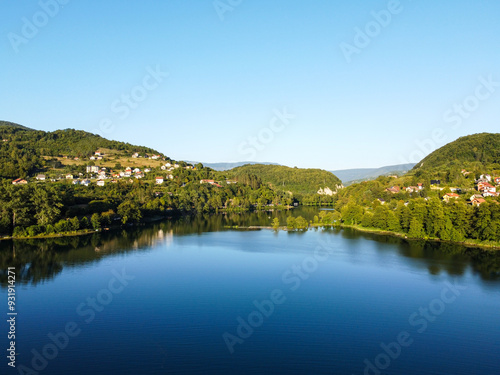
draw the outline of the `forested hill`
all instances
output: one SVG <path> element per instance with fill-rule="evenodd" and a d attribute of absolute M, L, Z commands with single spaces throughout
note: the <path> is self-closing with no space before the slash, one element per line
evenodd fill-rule
<path fill-rule="evenodd" d="M 161 154 L 150 148 L 132 145 L 128 143 L 108 140 L 97 135 L 83 131 L 71 129 L 59 130 L 48 132 L 30 129 L 20 125 L 3 121 L 0 124 L 0 178 L 15 178 L 26 177 L 41 169 L 43 169 L 49 157 L 86 158 L 92 155 L 99 149 L 109 149 L 128 154 L 134 153 Z"/>
<path fill-rule="evenodd" d="M 274 188 L 286 191 L 290 191 L 295 194 L 309 194 L 316 193 L 321 188 L 328 188 L 335 192 L 342 183 L 333 173 L 319 169 L 302 169 L 276 165 L 268 165 L 257 164 L 253 165 L 246 165 L 232 169 L 225 173 L 237 179 L 247 176 L 257 176 L 264 184 L 271 184 Z"/>
<path fill-rule="evenodd" d="M 453 169 L 463 170 L 462 169 L 487 171 L 491 170 L 500 169 L 500 134 L 496 133 L 481 133 L 468 136 L 462 137 L 455 141 L 444 146 L 430 154 L 414 167 L 412 171 L 431 172 L 436 172 L 449 171 Z"/>

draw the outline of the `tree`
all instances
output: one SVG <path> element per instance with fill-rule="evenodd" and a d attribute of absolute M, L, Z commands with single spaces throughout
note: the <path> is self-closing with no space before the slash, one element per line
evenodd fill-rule
<path fill-rule="evenodd" d="M 425 233 L 423 227 L 423 223 L 417 218 L 419 217 L 414 217 L 411 221 L 408 235 L 410 238 L 417 239 L 422 239 L 425 237 Z"/>
<path fill-rule="evenodd" d="M 277 217 L 273 219 L 273 223 L 272 225 L 274 230 L 277 230 L 278 229 L 280 225 L 279 218 L 278 219 Z"/>
<path fill-rule="evenodd" d="M 77 231 L 78 231 L 80 227 L 80 223 L 79 219 L 75 216 L 70 220 L 71 230 L 76 232 Z"/>
<path fill-rule="evenodd" d="M 94 213 L 91 217 L 91 224 L 94 230 L 98 230 L 101 229 L 101 221 L 100 216 L 98 213 Z"/>
<path fill-rule="evenodd" d="M 122 202 L 118 207 L 117 212 L 121 217 L 122 224 L 126 224 L 128 222 L 135 222 L 139 221 L 142 217 L 141 211 L 136 203 L 132 201 L 126 201 Z"/>

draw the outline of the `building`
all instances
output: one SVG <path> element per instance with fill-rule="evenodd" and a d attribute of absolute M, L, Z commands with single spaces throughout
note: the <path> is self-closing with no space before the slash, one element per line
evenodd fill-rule
<path fill-rule="evenodd" d="M 458 194 L 454 193 L 447 193 L 449 194 L 445 194 L 443 198 L 444 201 L 448 202 L 452 199 L 457 199 L 461 197 Z"/>
<path fill-rule="evenodd" d="M 482 204 L 486 202 L 487 201 L 483 198 L 477 198 L 473 200 L 472 201 L 472 205 L 478 207 Z"/>
<path fill-rule="evenodd" d="M 105 181 L 103 180 L 98 180 L 96 184 L 98 185 L 96 186 L 101 186 L 101 187 L 105 186 Z"/>
<path fill-rule="evenodd" d="M 385 190 L 391 193 L 394 194 L 400 193 L 401 190 L 399 186 L 392 186 L 391 188 L 388 188 Z"/>
<path fill-rule="evenodd" d="M 40 174 L 36 176 L 36 179 L 39 181 L 44 181 L 46 180 L 46 176 L 44 174 Z"/>
<path fill-rule="evenodd" d="M 163 184 L 164 180 L 164 178 L 162 177 L 156 177 L 156 184 Z"/>
<path fill-rule="evenodd" d="M 86 169 L 86 173 L 98 173 L 99 171 L 99 166 L 87 166 Z"/>
<path fill-rule="evenodd" d="M 69 174 L 64 177 L 67 179 L 74 179 L 74 176 L 71 174 Z"/>
<path fill-rule="evenodd" d="M 26 184 L 28 183 L 27 180 L 19 178 L 14 180 L 13 179 L 12 184 L 16 185 L 21 184 Z"/>

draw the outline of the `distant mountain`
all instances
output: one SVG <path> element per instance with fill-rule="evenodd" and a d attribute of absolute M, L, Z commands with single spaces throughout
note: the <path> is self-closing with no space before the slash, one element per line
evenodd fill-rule
<path fill-rule="evenodd" d="M 481 171 L 500 169 L 500 134 L 496 133 L 481 133 L 468 136 L 462 137 L 438 149 L 426 157 L 413 168 L 413 172 L 441 172 L 453 170 L 470 169 Z"/>
<path fill-rule="evenodd" d="M 280 165 L 276 163 L 266 162 L 258 162 L 246 161 L 244 162 L 231 162 L 209 163 L 201 163 L 206 167 L 208 167 L 213 169 L 217 171 L 224 171 L 228 170 L 245 165 L 249 164 L 250 165 L 258 164 L 267 165 Z M 195 165 L 200 162 L 190 161 L 186 161 L 189 163 Z"/>
<path fill-rule="evenodd" d="M 348 185 L 350 183 L 358 181 L 374 179 L 378 177 L 383 175 L 398 174 L 403 174 L 407 172 L 413 168 L 416 164 L 411 163 L 409 164 L 402 164 L 398 165 L 386 166 L 378 168 L 373 168 L 351 169 L 330 171 L 343 181 L 344 185 Z"/>
<path fill-rule="evenodd" d="M 339 178 L 330 172 L 319 169 L 307 169 L 293 168 L 277 165 L 253 164 L 255 165 L 246 165 L 229 170 L 226 174 L 234 179 L 245 178 L 249 176 L 256 176 L 264 183 L 285 191 L 289 191 L 295 194 L 310 194 L 318 192 L 319 190 L 329 188 L 334 193 L 342 183 Z"/>

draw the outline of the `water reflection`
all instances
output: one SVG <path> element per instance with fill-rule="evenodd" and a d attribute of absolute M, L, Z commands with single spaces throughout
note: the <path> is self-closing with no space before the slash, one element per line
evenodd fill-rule
<path fill-rule="evenodd" d="M 266 212 L 253 214 L 200 215 L 135 227 L 128 227 L 122 230 L 107 231 L 84 236 L 16 241 L 0 241 L 0 279 L 2 287 L 6 287 L 7 277 L 7 267 L 16 267 L 18 284 L 37 284 L 53 278 L 62 271 L 64 267 L 77 267 L 99 261 L 111 255 L 136 251 L 149 251 L 160 244 L 167 246 L 172 243 L 174 237 L 217 231 L 232 230 L 227 228 L 236 226 L 269 225 L 273 217 L 278 217 L 283 225 L 289 212 Z M 376 242 L 375 251 L 381 255 L 389 253 L 419 261 L 412 263 L 412 267 L 425 268 L 432 276 L 445 272 L 450 275 L 463 275 L 469 267 L 484 280 L 496 281 L 500 280 L 500 252 L 479 250 L 447 243 L 432 243 L 420 241 L 411 241 L 389 236 L 380 236 L 335 228 L 310 230 L 325 235 L 340 236 L 355 247 L 367 240 Z M 310 220 L 318 210 L 314 208 L 304 208 L 294 214 L 299 214 Z M 304 232 L 294 232 L 286 235 L 303 236 Z"/>

